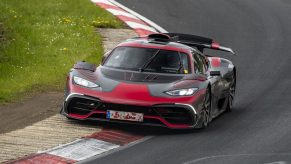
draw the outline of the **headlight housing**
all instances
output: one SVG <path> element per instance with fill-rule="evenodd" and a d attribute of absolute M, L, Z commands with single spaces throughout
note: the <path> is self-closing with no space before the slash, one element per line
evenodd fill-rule
<path fill-rule="evenodd" d="M 167 91 L 165 93 L 171 96 L 189 96 L 195 94 L 195 92 L 199 89 L 197 88 L 190 88 L 188 89 L 181 89 L 177 90 Z"/>
<path fill-rule="evenodd" d="M 81 86 L 83 86 L 89 88 L 95 88 L 100 86 L 94 83 L 79 77 L 75 76 L 73 76 L 73 82 Z"/>

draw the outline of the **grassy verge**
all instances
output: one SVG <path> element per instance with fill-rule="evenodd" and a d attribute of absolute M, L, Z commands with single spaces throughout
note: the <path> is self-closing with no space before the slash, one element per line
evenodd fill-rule
<path fill-rule="evenodd" d="M 100 60 L 103 53 L 101 41 L 101 37 L 95 33 L 94 26 L 103 27 L 119 28 L 123 26 L 122 22 L 117 21 L 114 16 L 101 9 L 88 0 L 16 0 L 1 0 L 0 3 L 0 60 L 0 104 L 19 99 L 25 94 L 53 89 L 62 90 L 65 80 L 65 75 L 76 61 L 84 60 L 92 62 L 97 64 Z"/>

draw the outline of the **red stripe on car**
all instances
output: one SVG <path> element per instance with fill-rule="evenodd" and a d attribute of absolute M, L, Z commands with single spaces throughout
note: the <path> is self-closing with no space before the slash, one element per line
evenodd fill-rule
<path fill-rule="evenodd" d="M 211 65 L 214 67 L 220 67 L 221 63 L 221 59 L 217 57 L 212 57 L 211 60 Z"/>
<path fill-rule="evenodd" d="M 219 49 L 220 45 L 218 44 L 220 43 L 214 42 L 211 44 L 211 48 L 215 49 Z"/>

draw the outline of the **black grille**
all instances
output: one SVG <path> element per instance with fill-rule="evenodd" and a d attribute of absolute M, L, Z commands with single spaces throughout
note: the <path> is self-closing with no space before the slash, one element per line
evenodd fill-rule
<path fill-rule="evenodd" d="M 160 115 L 163 118 L 170 123 L 175 124 L 189 124 L 189 125 L 193 124 L 193 120 L 194 122 L 192 115 L 190 113 L 189 109 L 182 107 L 169 106 L 167 107 L 160 107 L 156 108 L 156 110 Z"/>
<path fill-rule="evenodd" d="M 94 110 L 100 106 L 100 102 L 99 102 L 95 100 L 86 99 L 82 98 L 75 97 L 71 99 L 68 105 L 68 114 L 74 114 L 85 115 L 89 113 L 93 110 Z"/>

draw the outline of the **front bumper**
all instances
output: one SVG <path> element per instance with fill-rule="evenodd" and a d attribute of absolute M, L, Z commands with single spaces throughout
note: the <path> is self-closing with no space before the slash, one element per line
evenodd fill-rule
<path fill-rule="evenodd" d="M 196 110 L 191 105 L 187 104 L 178 103 L 164 104 L 157 104 L 150 106 L 145 106 L 133 105 L 114 103 L 104 102 L 97 98 L 75 93 L 70 93 L 67 97 L 64 102 L 63 109 L 61 113 L 67 117 L 82 120 L 90 120 L 107 121 L 114 122 L 131 123 L 147 125 L 156 126 L 162 126 L 174 129 L 181 129 L 194 128 L 196 125 L 198 120 Z M 144 113 L 144 118 L 143 122 L 137 122 L 114 120 L 106 118 L 107 110 L 112 110 L 130 112 Z"/>

